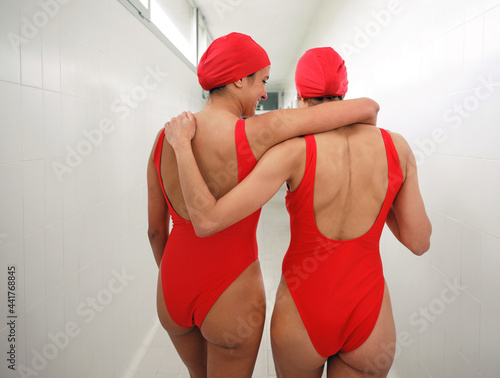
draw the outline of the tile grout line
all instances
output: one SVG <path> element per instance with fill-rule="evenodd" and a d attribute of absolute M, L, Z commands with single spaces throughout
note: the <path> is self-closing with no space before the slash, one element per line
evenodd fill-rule
<path fill-rule="evenodd" d="M 144 357 L 148 351 L 152 341 L 158 330 L 160 325 L 159 320 L 156 318 L 150 329 L 146 334 L 142 342 L 138 348 L 136 352 L 132 358 L 129 364 L 124 371 L 121 378 L 133 378 Z"/>

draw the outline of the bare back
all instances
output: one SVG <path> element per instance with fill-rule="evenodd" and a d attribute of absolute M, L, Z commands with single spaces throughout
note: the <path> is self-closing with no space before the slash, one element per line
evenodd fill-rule
<path fill-rule="evenodd" d="M 362 125 L 356 125 L 315 135 L 317 147 L 317 160 L 315 180 L 314 199 L 315 218 L 318 229 L 326 237 L 337 240 L 347 240 L 356 238 L 367 232 L 373 225 L 380 211 L 386 195 L 388 186 L 388 168 L 387 157 L 384 142 L 379 129 Z M 398 141 L 394 140 L 404 174 L 405 161 L 401 157 L 401 153 Z"/>
<path fill-rule="evenodd" d="M 223 196 L 238 184 L 238 168 L 235 141 L 235 129 L 238 118 L 229 114 L 216 113 L 205 109 L 195 114 L 197 125 L 196 134 L 192 142 L 193 152 L 204 180 L 214 197 L 218 199 Z M 181 190 L 175 154 L 172 148 L 168 143 L 164 143 L 161 162 L 161 172 L 165 191 L 171 204 L 177 213 L 184 219 L 190 219 Z"/>

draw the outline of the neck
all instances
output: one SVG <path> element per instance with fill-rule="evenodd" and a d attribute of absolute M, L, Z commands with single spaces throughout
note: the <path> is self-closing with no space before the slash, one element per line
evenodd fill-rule
<path fill-rule="evenodd" d="M 214 94 L 210 96 L 205 106 L 205 108 L 212 110 L 226 111 L 234 115 L 239 118 L 241 118 L 243 114 L 243 110 L 241 105 L 236 96 L 232 93 L 228 91 L 223 94 Z"/>

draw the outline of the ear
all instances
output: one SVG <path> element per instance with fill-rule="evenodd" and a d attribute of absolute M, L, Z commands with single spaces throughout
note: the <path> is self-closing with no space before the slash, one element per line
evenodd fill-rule
<path fill-rule="evenodd" d="M 241 79 L 233 83 L 237 88 L 242 88 L 243 86 L 243 79 Z"/>
<path fill-rule="evenodd" d="M 308 105 L 306 101 L 302 98 L 298 97 L 300 98 L 297 98 L 297 107 L 299 108 L 303 108 L 308 107 Z"/>

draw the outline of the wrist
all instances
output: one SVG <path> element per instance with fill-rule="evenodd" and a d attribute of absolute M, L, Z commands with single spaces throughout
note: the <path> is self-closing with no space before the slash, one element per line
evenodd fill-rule
<path fill-rule="evenodd" d="M 173 147 L 175 155 L 178 157 L 186 155 L 191 155 L 193 154 L 192 149 L 191 140 L 183 140 L 175 143 L 175 145 L 172 145 L 172 149 Z"/>
<path fill-rule="evenodd" d="M 186 138 L 182 138 L 175 141 L 176 142 L 172 144 L 172 148 L 173 148 L 175 152 L 179 152 L 189 150 L 191 149 L 191 140 Z"/>

